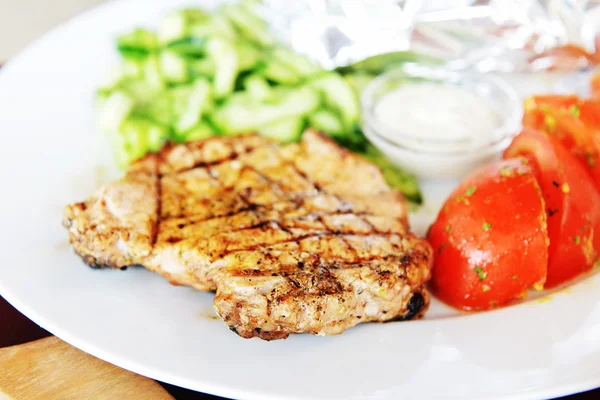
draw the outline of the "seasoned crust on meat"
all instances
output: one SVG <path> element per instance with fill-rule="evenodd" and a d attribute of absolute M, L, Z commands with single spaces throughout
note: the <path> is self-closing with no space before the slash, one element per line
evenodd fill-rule
<path fill-rule="evenodd" d="M 317 132 L 306 131 L 301 142 L 283 147 L 256 135 L 221 138 L 170 146 L 133 164 L 122 179 L 103 188 L 86 201 L 65 207 L 63 224 L 68 228 L 73 249 L 91 266 L 118 268 L 139 264 L 166 277 L 171 283 L 216 291 L 215 308 L 231 329 L 244 337 L 257 336 L 267 340 L 287 337 L 290 333 L 337 334 L 361 322 L 419 318 L 429 306 L 429 295 L 423 286 L 430 276 L 432 253 L 429 244 L 408 232 L 405 200 L 400 193 L 389 188 L 378 168 L 344 149 Z"/>

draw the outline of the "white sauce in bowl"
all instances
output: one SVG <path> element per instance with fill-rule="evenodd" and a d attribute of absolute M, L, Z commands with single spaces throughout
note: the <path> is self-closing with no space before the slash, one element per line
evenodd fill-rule
<path fill-rule="evenodd" d="M 374 116 L 386 129 L 379 133 L 390 141 L 407 147 L 421 147 L 425 149 L 441 146 L 449 146 L 447 150 L 458 150 L 467 149 L 478 143 L 488 141 L 490 137 L 502 123 L 499 113 L 486 99 L 460 87 L 433 83 L 407 83 L 383 95 L 376 103 L 373 110 Z"/>

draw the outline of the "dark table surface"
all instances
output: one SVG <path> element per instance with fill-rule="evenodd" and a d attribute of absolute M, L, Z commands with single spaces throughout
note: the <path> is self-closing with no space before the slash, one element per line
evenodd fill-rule
<path fill-rule="evenodd" d="M 4 347 L 24 343 L 42 338 L 51 335 L 49 333 L 38 326 L 20 313 L 0 296 L 0 347 Z M 219 400 L 221 398 L 188 390 L 174 386 L 159 382 L 178 400 Z M 600 389 L 595 390 L 562 398 L 563 400 L 600 400 Z"/>

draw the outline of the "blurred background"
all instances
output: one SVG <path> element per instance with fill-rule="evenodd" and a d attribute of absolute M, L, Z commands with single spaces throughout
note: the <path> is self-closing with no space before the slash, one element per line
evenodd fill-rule
<path fill-rule="evenodd" d="M 34 40 L 53 27 L 73 16 L 105 0 L 0 0 L 0 62 L 5 61 L 14 55 L 28 43 Z"/>

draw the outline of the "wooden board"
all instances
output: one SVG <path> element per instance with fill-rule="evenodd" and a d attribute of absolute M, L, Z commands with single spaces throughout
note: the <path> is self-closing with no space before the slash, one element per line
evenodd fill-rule
<path fill-rule="evenodd" d="M 153 400 L 174 399 L 170 394 L 155 381 L 122 369 L 87 354 L 69 345 L 54 336 L 25 344 L 0 349 L 0 399 L 51 399 L 72 400 L 89 399 L 128 399 Z"/>

